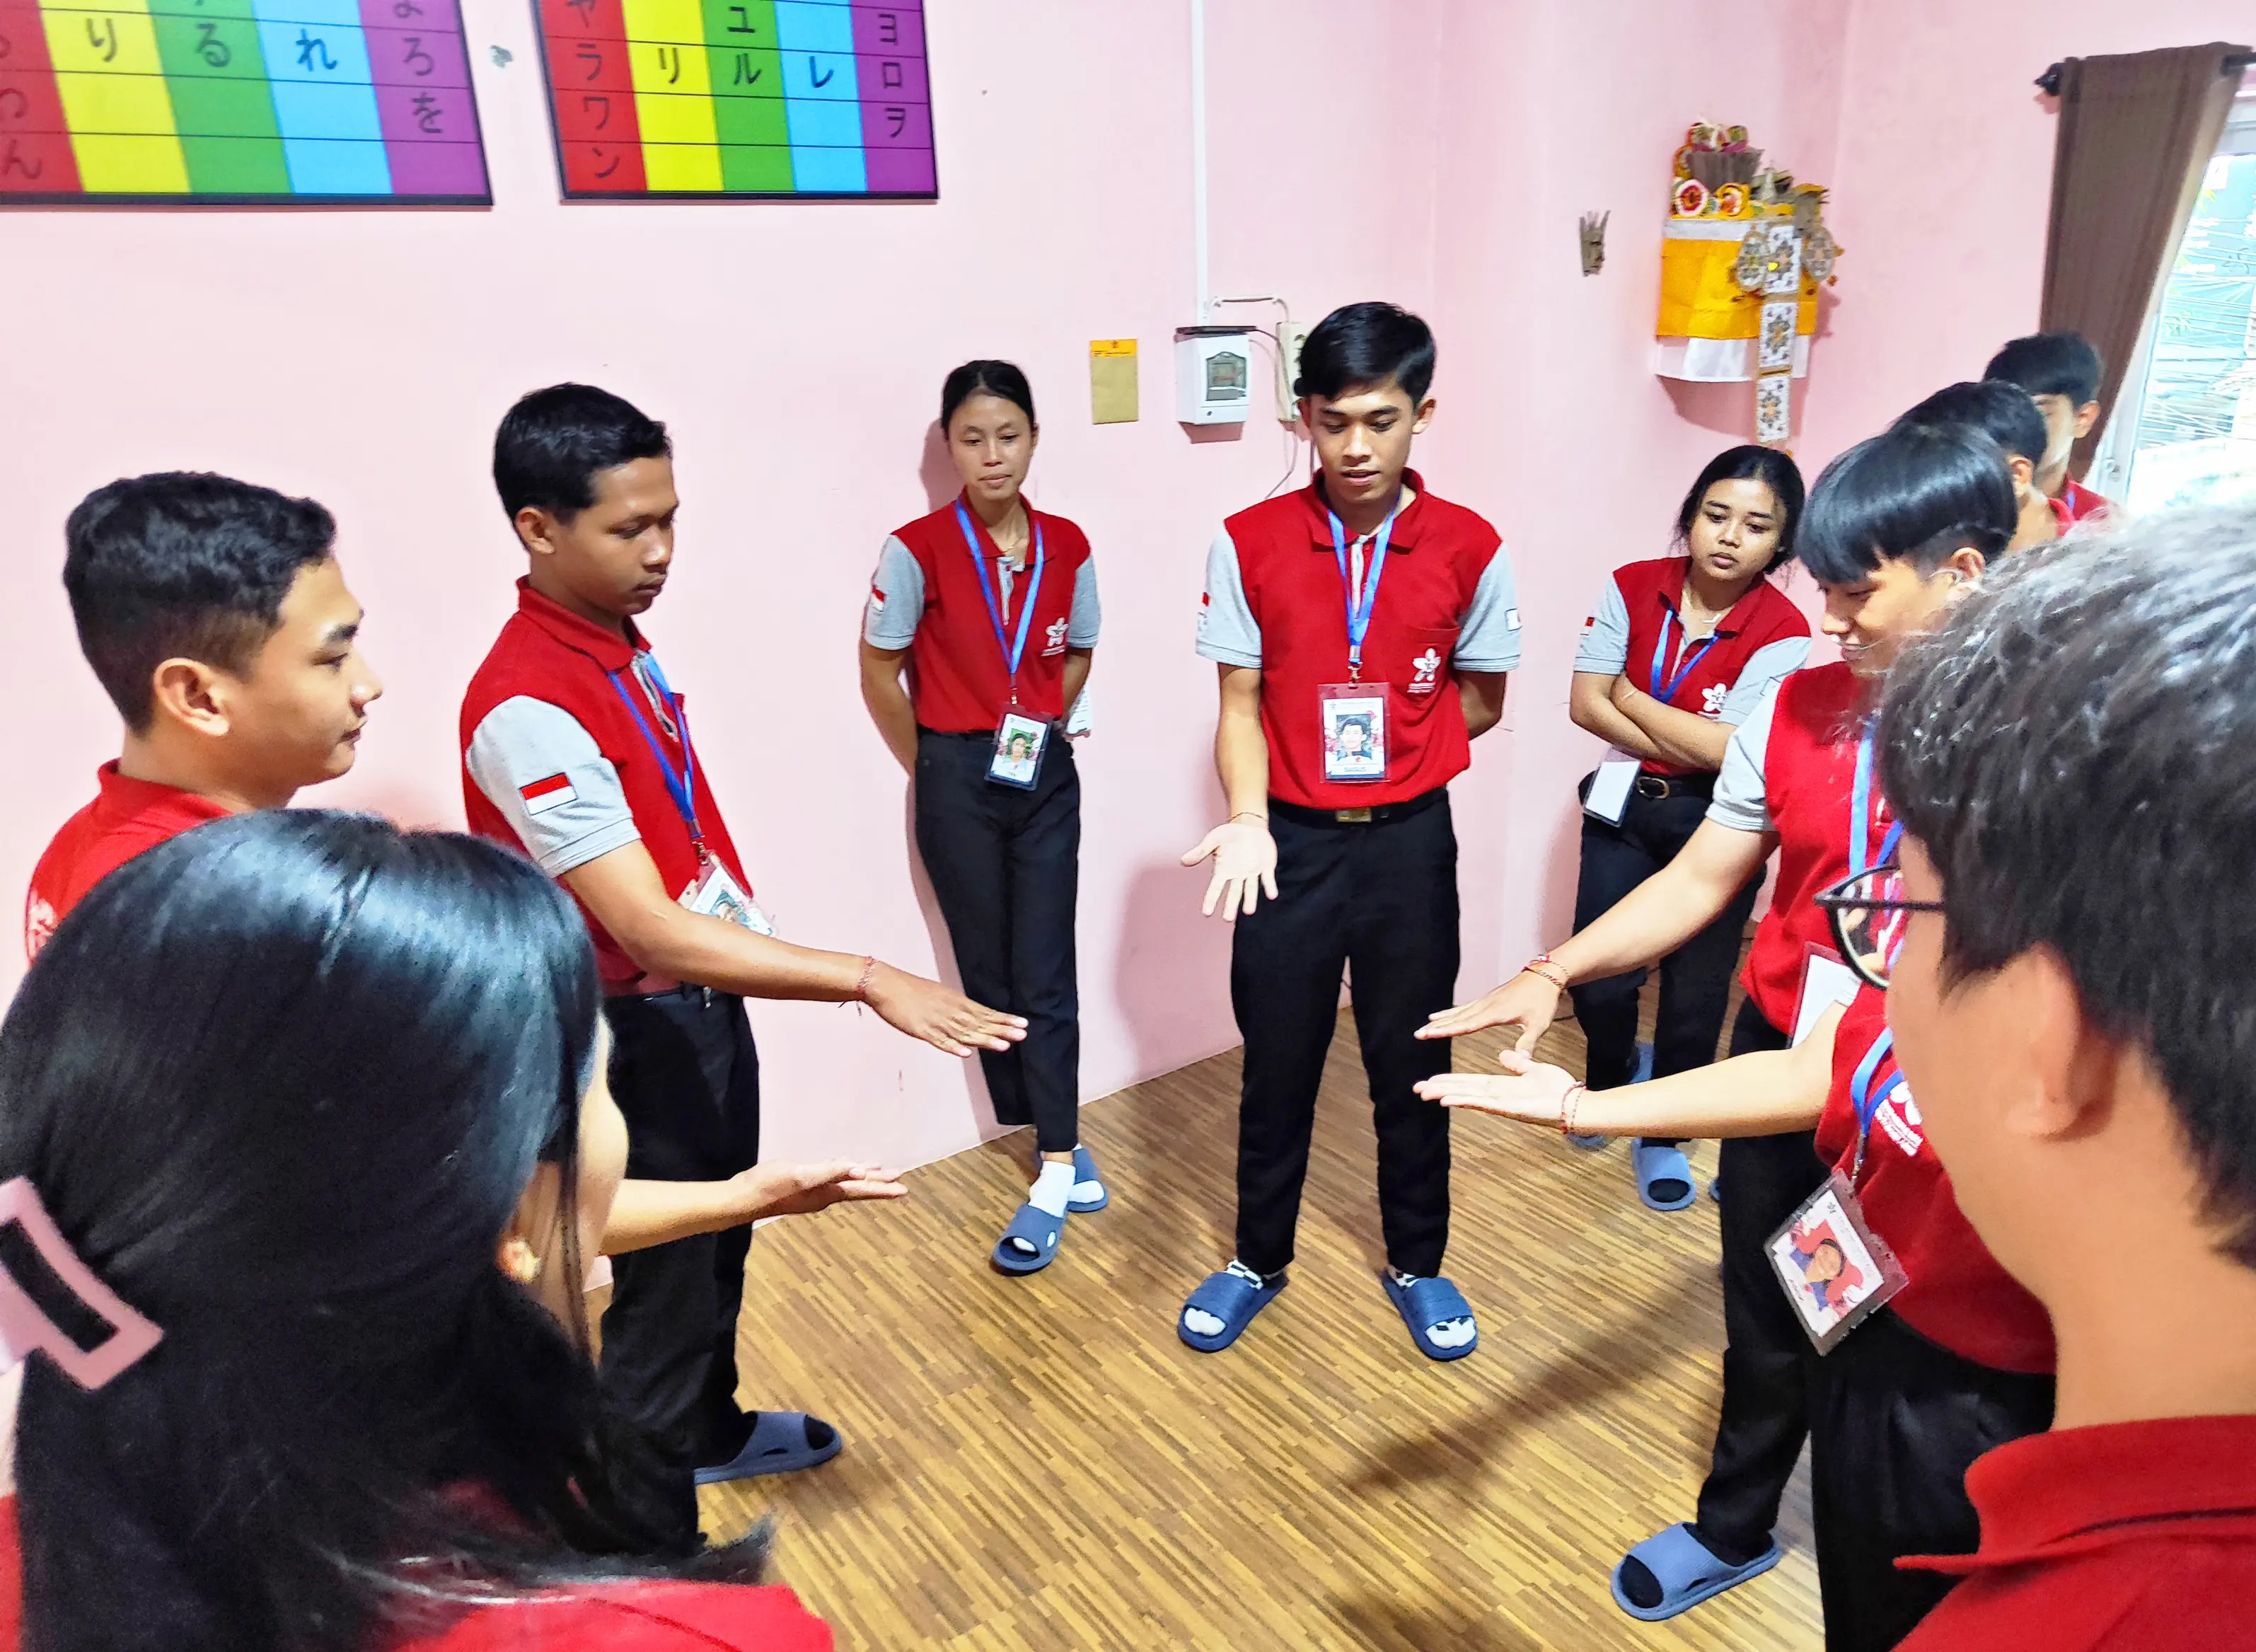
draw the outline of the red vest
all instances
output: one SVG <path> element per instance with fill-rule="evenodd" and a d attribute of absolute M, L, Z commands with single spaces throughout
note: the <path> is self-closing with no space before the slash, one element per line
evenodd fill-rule
<path fill-rule="evenodd" d="M 637 717 L 613 682 L 631 694 L 677 774 L 682 773 L 683 748 L 646 695 L 633 667 L 635 653 L 649 646 L 629 623 L 630 642 L 563 610 L 519 580 L 519 611 L 509 620 L 466 689 L 459 724 L 466 815 L 471 831 L 524 852 L 525 845 L 469 773 L 467 753 L 477 727 L 496 707 L 520 695 L 558 706 L 581 724 L 617 772 L 638 831 L 669 893 L 678 896 L 693 884 L 700 870 L 694 842 Z M 695 770 L 693 801 L 707 846 L 747 891 L 751 892 L 701 760 Z M 643 971 L 583 906 L 603 978 L 614 985 L 640 978 Z"/>
<path fill-rule="evenodd" d="M 1763 762 L 1768 813 L 1780 842 L 1780 868 L 1772 907 L 1756 931 L 1743 978 L 1748 994 L 1774 1028 L 1788 1033 L 1794 1028 L 1808 944 L 1833 947 L 1829 921 L 1814 897 L 1850 873 L 1850 818 L 1857 747 L 1865 707 L 1861 684 L 1847 664 L 1837 662 L 1798 671 L 1781 681 Z M 1874 787 L 1868 851 L 1877 857 L 1884 835 L 1885 803 Z"/>
<path fill-rule="evenodd" d="M 923 575 L 926 602 L 910 651 L 914 710 L 920 725 L 941 732 L 992 732 L 1011 704 L 1011 677 L 954 502 L 897 530 L 896 535 L 915 557 Z M 1051 722 L 1063 717 L 1062 680 L 1072 602 L 1080 568 L 1090 558 L 1089 544 L 1077 526 L 1062 517 L 1035 512 L 1031 505 L 1027 567 L 1013 575 L 1011 607 L 1003 614 L 1005 635 L 1015 640 L 1033 566 L 1032 527 L 1041 532 L 1045 567 L 1018 673 L 1017 696 L 1021 714 Z M 967 505 L 964 512 L 976 537 L 999 612 L 1003 594 L 995 565 L 1002 557 L 983 521 Z"/>
<path fill-rule="evenodd" d="M 1773 642 L 1809 636 L 1809 625 L 1802 611 L 1767 578 L 1759 578 L 1721 618 L 1708 648 L 1688 643 L 1681 625 L 1673 622 L 1680 604 L 1689 558 L 1675 555 L 1625 565 L 1613 576 L 1627 611 L 1630 625 L 1625 674 L 1633 688 L 1650 693 L 1666 630 L 1667 653 L 1659 662 L 1659 684 L 1665 689 L 1690 657 L 1694 661 L 1666 702 L 1674 708 L 1713 719 L 1754 653 Z M 1703 771 L 1659 759 L 1644 761 L 1643 771 L 1660 774 L 1683 774 Z"/>
<path fill-rule="evenodd" d="M 2048 1311 L 1994 1258 L 1957 1205 L 1949 1175 L 1926 1139 L 1910 1086 L 1902 1085 L 1877 1110 L 1856 1190 L 1867 1218 L 1903 1264 L 1909 1282 L 1887 1304 L 1911 1329 L 1962 1357 L 1994 1370 L 2047 1374 L 2055 1369 L 2055 1345 Z M 1832 1084 L 1815 1138 L 1819 1158 L 1848 1175 L 1855 1163 L 1858 1130 L 1852 1082 L 1859 1066 L 1886 1027 L 1886 995 L 1866 985 L 1844 1015 L 1835 1042 Z M 1874 1067 L 1867 1098 L 1877 1096 L 1898 1068 L 1892 1050 Z"/>
<path fill-rule="evenodd" d="M 1398 803 L 1443 786 L 1470 766 L 1470 741 L 1451 662 L 1462 621 L 1501 541 L 1497 531 L 1477 514 L 1432 496 L 1413 471 L 1404 477 L 1417 496 L 1397 517 L 1362 653 L 1364 683 L 1388 685 L 1386 775 L 1376 783 L 1324 780 L 1319 688 L 1350 681 L 1345 595 L 1319 483 L 1229 517 L 1224 526 L 1237 553 L 1245 601 L 1261 634 L 1262 722 L 1270 756 L 1269 792 L 1289 803 L 1328 810 Z"/>

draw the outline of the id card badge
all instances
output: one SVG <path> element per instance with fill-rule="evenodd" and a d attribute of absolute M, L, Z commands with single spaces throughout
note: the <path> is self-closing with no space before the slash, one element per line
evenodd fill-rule
<path fill-rule="evenodd" d="M 1383 781 L 1387 767 L 1386 721 L 1388 690 L 1386 683 L 1357 682 L 1322 685 L 1318 688 L 1323 758 L 1323 777 L 1327 781 L 1350 783 Z"/>
<path fill-rule="evenodd" d="M 690 911 L 735 923 L 760 935 L 772 936 L 777 932 L 765 914 L 716 858 L 707 859 L 698 877 L 683 893 L 679 903 Z"/>
<path fill-rule="evenodd" d="M 1798 1320 L 1821 1355 L 1830 1350 L 1903 1288 L 1908 1278 L 1884 1240 L 1869 1228 L 1851 1182 L 1837 1169 L 1766 1242 L 1766 1252 Z"/>
<path fill-rule="evenodd" d="M 1583 804 L 1585 813 L 1608 824 L 1618 825 L 1642 764 L 1639 757 L 1611 748 L 1593 778 Z"/>
<path fill-rule="evenodd" d="M 1853 1003 L 1860 989 L 1860 980 L 1852 969 L 1833 950 L 1812 943 L 1806 946 L 1804 971 L 1791 1040 L 1792 1045 L 1798 1047 L 1810 1035 L 1829 1009 L 1836 1006 L 1845 1007 Z"/>
<path fill-rule="evenodd" d="M 988 777 L 991 782 L 1023 789 L 1032 789 L 1036 783 L 1043 751 L 1051 731 L 1050 724 L 1014 712 L 1006 712 L 998 728 Z"/>

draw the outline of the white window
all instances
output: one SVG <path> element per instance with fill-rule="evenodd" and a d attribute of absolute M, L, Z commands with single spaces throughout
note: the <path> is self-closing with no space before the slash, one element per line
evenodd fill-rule
<path fill-rule="evenodd" d="M 2256 498 L 2256 73 L 2245 79 L 2215 157 L 2209 164 L 2184 239 L 2156 298 L 2089 478 L 2092 487 L 2140 513 L 2170 505 Z"/>

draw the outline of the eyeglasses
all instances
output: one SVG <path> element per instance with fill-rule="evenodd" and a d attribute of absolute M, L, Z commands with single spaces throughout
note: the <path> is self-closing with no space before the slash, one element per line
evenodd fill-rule
<path fill-rule="evenodd" d="M 1902 942 L 1908 914 L 1915 912 L 1940 913 L 1943 903 L 1906 899 L 1900 867 L 1886 865 L 1843 879 L 1815 897 L 1816 904 L 1827 912 L 1837 942 L 1845 961 L 1861 980 L 1883 992 L 1888 988 L 1892 965 Z"/>

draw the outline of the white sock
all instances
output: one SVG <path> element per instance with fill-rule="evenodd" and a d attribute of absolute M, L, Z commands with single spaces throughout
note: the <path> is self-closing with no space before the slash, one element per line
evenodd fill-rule
<path fill-rule="evenodd" d="M 1473 1340 L 1477 1332 L 1476 1322 L 1469 1317 L 1438 1322 L 1428 1330 L 1427 1336 L 1435 1345 L 1447 1349 L 1466 1345 Z M 1421 1277 L 1389 1267 L 1389 1274 L 1398 1287 L 1406 1288 Z"/>
<path fill-rule="evenodd" d="M 1104 1197 L 1104 1185 L 1097 1176 L 1086 1180 L 1077 1180 L 1073 1184 L 1072 1193 L 1075 1200 L 1084 1203 L 1091 1202 Z"/>
<path fill-rule="evenodd" d="M 1184 1325 L 1195 1335 L 1208 1336 L 1216 1335 L 1225 1327 L 1223 1320 L 1203 1310 L 1187 1308 L 1182 1316 Z M 1244 1280 L 1258 1288 L 1265 1288 L 1267 1281 L 1260 1274 L 1233 1257 L 1224 1272 Z"/>
<path fill-rule="evenodd" d="M 1026 1201 L 1051 1216 L 1061 1217 L 1066 1216 L 1075 1184 L 1075 1171 L 1070 1162 L 1045 1160 Z"/>

